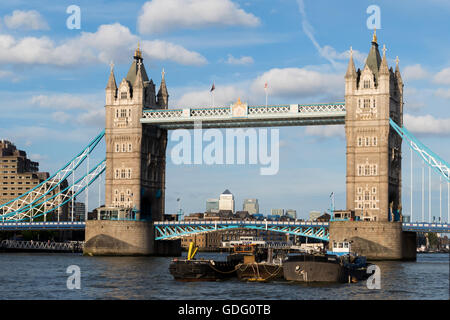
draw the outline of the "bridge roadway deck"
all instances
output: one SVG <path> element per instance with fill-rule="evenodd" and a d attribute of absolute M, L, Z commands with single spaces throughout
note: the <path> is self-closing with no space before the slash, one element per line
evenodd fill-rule
<path fill-rule="evenodd" d="M 313 228 L 328 228 L 329 222 L 294 221 L 259 221 L 222 220 L 217 221 L 158 221 L 154 223 L 156 227 L 179 227 L 184 226 L 197 227 L 213 227 L 228 226 L 244 228 L 251 226 L 275 227 L 290 227 Z M 85 230 L 85 221 L 76 221 L 74 222 L 68 221 L 62 222 L 10 222 L 0 223 L 0 231 L 40 230 Z M 450 233 L 450 223 L 423 223 L 417 222 L 415 223 L 403 223 L 403 231 L 428 232 Z"/>

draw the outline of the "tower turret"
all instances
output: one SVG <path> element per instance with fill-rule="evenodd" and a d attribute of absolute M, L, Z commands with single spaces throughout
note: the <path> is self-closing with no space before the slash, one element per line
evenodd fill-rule
<path fill-rule="evenodd" d="M 106 104 L 108 104 L 112 103 L 117 96 L 117 87 L 114 74 L 114 65 L 115 64 L 111 63 L 110 75 L 109 76 L 108 82 L 106 88 Z"/>
<path fill-rule="evenodd" d="M 165 75 L 164 68 L 162 71 L 162 75 L 160 87 L 157 97 L 158 99 L 157 103 L 160 108 L 163 109 L 167 109 L 168 107 L 168 100 L 169 96 L 165 80 Z"/>
<path fill-rule="evenodd" d="M 395 94 L 396 90 L 392 90 L 395 83 L 395 74 L 388 69 L 385 45 L 383 49 L 383 57 L 379 54 L 376 31 L 374 31 L 370 50 L 363 69 L 361 73 L 354 71 L 353 60 L 351 56 L 345 77 L 346 83 L 345 99 L 346 103 L 346 121 L 345 125 L 347 142 L 347 209 L 352 210 L 364 220 L 379 221 L 391 221 L 400 217 L 401 161 L 401 141 L 391 129 L 389 121 L 390 117 L 401 123 L 402 113 L 401 105 L 402 97 Z M 357 83 L 353 87 L 353 81 Z"/>

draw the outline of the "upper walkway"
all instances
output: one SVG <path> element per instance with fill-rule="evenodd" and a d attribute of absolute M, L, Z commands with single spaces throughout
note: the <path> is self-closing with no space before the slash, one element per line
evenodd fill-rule
<path fill-rule="evenodd" d="M 265 106 L 248 106 L 239 102 L 228 107 L 182 108 L 184 109 L 148 109 L 144 110 L 140 121 L 144 124 L 153 124 L 165 129 L 193 129 L 196 122 L 201 122 L 202 128 L 257 127 L 292 126 L 345 124 L 345 116 L 346 114 L 345 103 L 312 104 L 304 105 L 295 104 L 289 105 Z"/>

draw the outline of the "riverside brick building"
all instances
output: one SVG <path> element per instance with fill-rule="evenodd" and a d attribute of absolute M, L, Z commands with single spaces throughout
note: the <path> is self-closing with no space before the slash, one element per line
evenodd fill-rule
<path fill-rule="evenodd" d="M 0 144 L 0 205 L 5 203 L 18 197 L 24 193 L 32 189 L 50 177 L 48 172 L 39 172 L 39 163 L 28 159 L 25 151 L 19 150 L 16 147 L 12 142 L 1 139 Z M 50 217 L 57 219 L 59 214 L 60 220 L 65 220 L 67 217 L 67 205 L 65 205 L 46 216 L 48 221 Z M 57 188 L 46 197 L 54 196 L 54 194 L 59 192 L 59 188 Z M 67 188 L 67 182 L 65 181 L 61 184 L 60 188 Z"/>

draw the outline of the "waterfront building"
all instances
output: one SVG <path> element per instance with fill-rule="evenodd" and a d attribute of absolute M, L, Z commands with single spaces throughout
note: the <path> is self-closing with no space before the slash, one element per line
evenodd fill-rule
<path fill-rule="evenodd" d="M 234 213 L 235 209 L 235 202 L 233 194 L 227 189 L 220 195 L 219 200 L 219 211 L 228 211 L 228 210 Z"/>
<path fill-rule="evenodd" d="M 245 199 L 243 205 L 243 211 L 247 211 L 250 214 L 255 214 L 259 213 L 259 204 L 257 199 Z"/>
<path fill-rule="evenodd" d="M 285 211 L 285 215 L 289 217 L 290 218 L 295 220 L 297 218 L 297 214 L 296 210 L 292 209 L 288 209 Z"/>
<path fill-rule="evenodd" d="M 219 199 L 207 199 L 206 204 L 206 212 L 211 213 L 215 213 L 219 212 Z"/>
<path fill-rule="evenodd" d="M 16 198 L 32 189 L 50 177 L 48 172 L 39 172 L 39 163 L 28 159 L 26 152 L 22 150 L 18 150 L 12 142 L 1 139 L 0 144 L 0 205 Z M 46 220 L 54 220 L 58 219 L 63 220 L 67 219 L 68 205 L 66 204 L 47 214 Z M 66 181 L 63 182 L 45 197 L 50 198 L 60 191 L 68 186 Z M 57 197 L 58 201 L 61 197 Z"/>
<path fill-rule="evenodd" d="M 280 216 L 280 217 L 284 215 L 284 209 L 271 209 L 271 215 L 274 216 Z"/>

